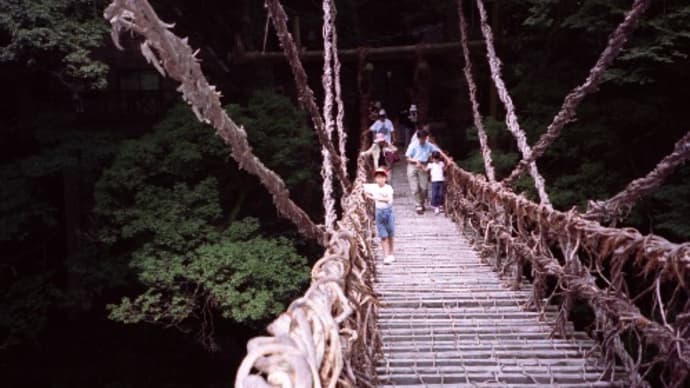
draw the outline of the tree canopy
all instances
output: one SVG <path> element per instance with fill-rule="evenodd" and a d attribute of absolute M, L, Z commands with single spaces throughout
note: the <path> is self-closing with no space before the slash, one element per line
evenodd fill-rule
<path fill-rule="evenodd" d="M 152 133 L 122 144 L 109 169 L 105 171 L 96 185 L 96 213 L 102 221 L 101 240 L 109 245 L 114 253 L 131 256 L 131 265 L 146 290 L 132 299 L 124 298 L 120 304 L 111 306 L 111 318 L 129 323 L 141 322 L 158 323 L 182 328 L 190 321 L 201 322 L 201 338 L 207 346 L 214 347 L 210 332 L 215 311 L 236 322 L 254 321 L 270 317 L 280 312 L 307 278 L 306 259 L 297 253 L 293 243 L 282 237 L 268 238 L 260 235 L 258 219 L 236 219 L 241 209 L 247 214 L 247 192 L 259 188 L 255 178 L 240 172 L 235 163 L 229 160 L 227 146 L 206 126 L 198 122 L 188 109 L 180 105 L 173 109 Z M 249 135 L 259 154 L 272 167 L 285 174 L 287 184 L 292 188 L 303 187 L 314 171 L 294 155 L 309 155 L 314 146 L 311 131 L 305 126 L 304 115 L 296 110 L 287 98 L 265 91 L 257 91 L 246 107 L 230 106 L 239 122 L 253 129 Z M 259 195 L 266 202 L 254 204 L 253 209 L 270 209 L 271 202 Z"/>
<path fill-rule="evenodd" d="M 107 64 L 94 58 L 94 50 L 104 45 L 108 27 L 101 19 L 102 10 L 106 2 L 99 0 L 92 1 L 76 0 L 7 0 L 0 3 L 0 63 L 12 63 L 31 72 L 43 72 L 49 74 L 57 79 L 70 90 L 80 90 L 86 87 L 95 88 L 102 88 L 106 87 Z"/>

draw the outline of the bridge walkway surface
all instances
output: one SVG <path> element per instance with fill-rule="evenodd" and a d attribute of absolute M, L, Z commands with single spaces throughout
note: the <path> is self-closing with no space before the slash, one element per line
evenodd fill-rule
<path fill-rule="evenodd" d="M 538 313 L 525 309 L 532 287 L 526 282 L 520 290 L 512 290 L 490 265 L 483 262 L 450 218 L 427 211 L 422 216 L 415 213 L 413 200 L 406 177 L 404 164 L 396 164 L 390 180 L 395 190 L 394 208 L 396 223 L 395 250 L 396 261 L 389 265 L 383 264 L 379 246 L 377 261 L 378 276 L 375 289 L 381 303 L 378 322 L 383 344 L 383 357 L 377 368 L 380 387 L 526 387 L 531 386 L 590 387 L 625 386 L 623 382 L 611 383 L 611 375 L 599 361 L 600 355 L 593 341 L 583 332 L 575 331 L 571 322 L 567 325 L 568 338 L 554 337 L 552 323 L 557 313 L 554 306 L 541 321 Z"/>

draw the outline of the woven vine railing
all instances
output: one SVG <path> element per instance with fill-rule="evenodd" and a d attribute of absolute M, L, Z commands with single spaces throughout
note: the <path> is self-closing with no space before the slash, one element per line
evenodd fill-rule
<path fill-rule="evenodd" d="M 599 342 L 610 367 L 621 363 L 629 373 L 632 386 L 649 387 L 645 379 L 653 373 L 668 386 L 680 387 L 687 382 L 690 360 L 690 243 L 674 244 L 656 235 L 643 235 L 634 229 L 605 227 L 574 212 L 562 212 L 534 203 L 502 186 L 453 166 L 449 173 L 446 204 L 449 214 L 499 272 L 512 278 L 513 287 L 518 287 L 526 276 L 534 284 L 530 307 L 543 311 L 552 302 L 561 306 L 557 324 L 562 335 L 574 302 L 585 301 L 595 315 L 590 335 Z"/>
<path fill-rule="evenodd" d="M 322 258 L 313 267 L 311 285 L 304 295 L 293 302 L 284 313 L 268 326 L 270 336 L 253 338 L 247 345 L 248 352 L 237 373 L 235 384 L 238 388 L 283 386 L 288 387 L 374 387 L 376 377 L 375 368 L 380 346 L 376 325 L 377 306 L 372 287 L 375 275 L 374 255 L 372 243 L 371 203 L 364 198 L 364 184 L 367 178 L 367 171 L 371 165 L 363 154 L 358 160 L 358 170 L 352 192 L 343 199 L 344 212 Z"/>

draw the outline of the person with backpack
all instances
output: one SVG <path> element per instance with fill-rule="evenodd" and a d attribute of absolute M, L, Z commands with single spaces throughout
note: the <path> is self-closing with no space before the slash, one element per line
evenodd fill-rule
<path fill-rule="evenodd" d="M 364 155 L 371 155 L 375 170 L 380 167 L 384 167 L 389 171 L 390 171 L 394 162 L 398 160 L 397 152 L 397 148 L 386 141 L 386 139 L 383 133 L 377 133 L 373 142 L 370 148 L 363 152 Z"/>
<path fill-rule="evenodd" d="M 384 109 L 380 109 L 378 118 L 370 127 L 371 132 L 375 137 L 377 133 L 382 133 L 389 144 L 393 144 L 392 137 L 394 130 L 393 124 L 390 119 L 387 118 L 386 112 Z"/>

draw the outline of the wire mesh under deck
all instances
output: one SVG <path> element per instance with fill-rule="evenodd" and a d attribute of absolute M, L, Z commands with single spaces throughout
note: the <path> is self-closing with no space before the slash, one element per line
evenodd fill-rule
<path fill-rule="evenodd" d="M 377 369 L 381 387 L 512 387 L 535 386 L 584 387 L 626 386 L 624 382 L 611 383 L 611 374 L 598 362 L 599 354 L 593 350 L 595 343 L 582 332 L 577 332 L 569 325 L 569 338 L 551 338 L 552 328 L 549 322 L 555 317 L 555 311 L 550 311 L 546 321 L 540 321 L 537 313 L 523 309 L 531 291 L 529 283 L 517 291 L 510 290 L 488 264 L 484 264 L 450 219 L 427 210 L 424 215 L 417 215 L 405 174 L 405 164 L 397 164 L 394 169 L 392 183 L 395 190 L 394 204 L 396 221 L 395 253 L 396 261 L 391 265 L 383 265 L 380 255 L 377 260 L 378 278 L 375 288 L 381 302 L 378 324 L 382 335 L 384 356 Z"/>

